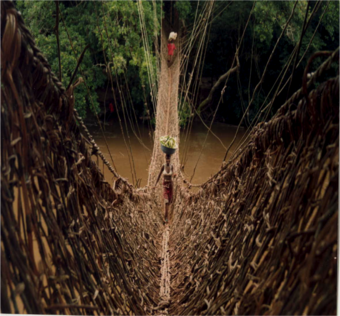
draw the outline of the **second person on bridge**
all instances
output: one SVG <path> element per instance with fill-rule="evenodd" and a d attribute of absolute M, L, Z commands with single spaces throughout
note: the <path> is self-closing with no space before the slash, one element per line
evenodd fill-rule
<path fill-rule="evenodd" d="M 172 57 L 176 48 L 175 44 L 173 43 L 173 39 L 174 38 L 170 37 L 167 45 L 168 51 L 168 63 L 170 64 L 172 61 Z"/>
<path fill-rule="evenodd" d="M 171 155 L 167 154 L 166 155 L 166 164 L 163 165 L 160 171 L 158 178 L 154 187 L 155 188 L 163 172 L 163 195 L 165 202 L 165 224 L 166 222 L 167 224 L 168 220 L 169 207 L 172 202 L 173 198 L 173 184 L 172 177 L 176 177 L 176 174 L 173 174 L 173 166 L 170 162 Z"/>

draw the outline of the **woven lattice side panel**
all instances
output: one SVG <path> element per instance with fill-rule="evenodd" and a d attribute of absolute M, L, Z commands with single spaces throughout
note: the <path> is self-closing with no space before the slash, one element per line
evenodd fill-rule
<path fill-rule="evenodd" d="M 97 163 L 97 149 L 81 134 L 73 114 L 74 101 L 72 90 L 66 91 L 54 75 L 11 2 L 1 2 L 2 42 L 2 80 L 1 131 L 2 135 L 1 170 L 1 305 L 2 312 L 82 314 L 137 314 L 150 313 L 152 307 L 157 305 L 159 289 L 159 239 L 157 235 L 161 221 L 154 211 L 158 206 L 147 193 L 137 192 L 122 179 L 116 179 L 113 186 L 105 181 Z"/>
<path fill-rule="evenodd" d="M 321 85 L 309 94 L 308 102 L 304 97 L 299 103 L 292 103 L 282 108 L 270 122 L 258 125 L 251 135 L 249 142 L 235 159 L 197 193 L 191 195 L 183 188 L 177 200 L 172 231 L 171 251 L 172 283 L 171 313 L 178 314 L 336 314 L 336 279 L 337 263 L 338 211 L 339 77 Z"/>

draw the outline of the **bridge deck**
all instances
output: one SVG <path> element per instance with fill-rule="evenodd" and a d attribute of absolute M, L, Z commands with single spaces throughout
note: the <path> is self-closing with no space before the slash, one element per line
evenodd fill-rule
<path fill-rule="evenodd" d="M 99 150 L 83 131 L 80 119 L 74 115 L 72 90 L 66 91 L 55 76 L 11 2 L 4 0 L 1 4 L 2 34 L 2 84 L 1 125 L 2 137 L 1 172 L 1 312 L 82 314 L 182 314 L 336 314 L 336 289 L 338 218 L 339 77 L 326 81 L 311 91 L 313 78 L 320 78 L 338 57 L 338 50 L 316 71 L 309 83 L 308 98 L 301 91 L 296 93 L 269 122 L 259 124 L 253 131 L 247 144 L 235 154 L 234 159 L 225 166 L 195 194 L 189 192 L 181 180 L 176 180 L 171 226 L 164 226 L 160 185 L 156 197 L 148 188 L 136 189 L 118 175 L 113 184 L 105 181 L 98 162 Z M 164 27 L 162 37 L 162 61 L 157 110 L 155 144 L 148 183 L 153 184 L 164 158 L 157 143 L 160 136 L 168 134 L 179 137 L 177 108 L 180 54 L 169 69 L 165 63 L 165 35 L 168 31 Z M 178 150 L 173 158 L 175 170 L 179 167 Z"/>

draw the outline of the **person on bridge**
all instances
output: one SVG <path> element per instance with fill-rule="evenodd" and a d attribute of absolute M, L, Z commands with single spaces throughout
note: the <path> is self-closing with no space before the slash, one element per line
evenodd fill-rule
<path fill-rule="evenodd" d="M 114 107 L 112 103 L 109 104 L 110 113 L 113 113 L 114 111 Z"/>
<path fill-rule="evenodd" d="M 176 48 L 174 43 L 172 42 L 173 40 L 174 39 L 170 38 L 168 44 L 167 43 L 168 51 L 168 62 L 171 63 L 172 59 L 172 57 Z"/>
<path fill-rule="evenodd" d="M 163 195 L 165 202 L 165 223 L 169 222 L 168 221 L 168 217 L 169 207 L 172 202 L 173 198 L 173 184 L 172 177 L 176 177 L 176 174 L 173 174 L 173 166 L 170 162 L 170 158 L 171 156 L 167 154 L 166 157 L 166 164 L 163 165 L 160 171 L 158 178 L 154 187 L 154 189 L 157 185 L 160 178 L 163 172 L 163 186 L 164 192 L 163 190 Z"/>
<path fill-rule="evenodd" d="M 114 111 L 114 107 L 112 103 L 112 101 L 109 105 L 109 110 L 108 119 L 111 118 L 112 114 L 113 116 Z"/>

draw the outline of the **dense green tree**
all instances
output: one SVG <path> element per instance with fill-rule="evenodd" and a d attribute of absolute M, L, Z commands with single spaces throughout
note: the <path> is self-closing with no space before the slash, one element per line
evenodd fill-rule
<path fill-rule="evenodd" d="M 294 78 L 290 85 L 290 91 L 285 90 L 276 99 L 271 114 L 285 101 L 287 95 L 300 87 L 302 73 L 309 57 L 315 52 L 321 50 L 334 50 L 339 44 L 339 1 L 325 1 L 321 3 L 312 1 L 256 1 L 252 16 L 250 16 L 254 1 L 215 1 L 210 19 L 202 20 L 207 11 L 206 2 L 174 1 L 167 3 L 154 1 L 110 1 L 106 2 L 86 1 L 69 1 L 59 2 L 59 31 L 62 73 L 62 82 L 67 87 L 79 57 L 86 45 L 89 46 L 76 77 L 84 77 L 88 86 L 79 85 L 75 90 L 76 104 L 83 117 L 89 111 L 104 109 L 103 99 L 97 98 L 97 92 L 108 90 L 108 98 L 112 99 L 110 76 L 111 72 L 116 97 L 119 106 L 128 100 L 130 95 L 134 108 L 141 112 L 145 110 L 145 95 L 150 110 L 150 77 L 154 78 L 151 83 L 156 84 L 157 68 L 157 49 L 159 45 L 160 25 L 161 16 L 170 15 L 168 11 L 173 5 L 172 11 L 177 10 L 187 40 L 191 34 L 196 22 L 201 20 L 201 29 L 208 26 L 209 38 L 202 76 L 210 79 L 211 86 L 230 69 L 237 48 L 247 22 L 250 18 L 239 53 L 240 65 L 238 73 L 230 76 L 217 117 L 231 124 L 238 123 L 250 101 L 254 90 L 259 81 L 270 58 L 265 76 L 255 95 L 246 119 L 247 124 L 254 118 L 267 96 L 272 97 L 275 89 L 270 92 L 274 83 L 289 60 L 294 49 L 299 43 L 303 28 L 306 13 L 308 19 L 314 14 L 302 39 L 298 58 L 294 55 L 283 82 L 287 80 L 293 70 L 294 62 L 302 57 L 308 46 L 312 37 L 314 38 L 303 60 L 294 71 Z M 55 31 L 56 19 L 56 6 L 54 2 L 42 1 L 17 1 L 17 7 L 21 10 L 26 23 L 32 31 L 38 45 L 46 55 L 55 73 L 59 72 L 58 50 Z M 199 42 L 199 35 L 193 43 L 193 48 L 189 60 L 187 75 L 198 70 L 195 64 Z M 208 120 L 220 99 L 222 86 L 215 90 L 210 106 L 202 115 Z M 295 5 L 295 10 L 291 20 L 280 41 L 274 54 L 270 57 L 274 47 Z M 187 103 L 181 109 L 181 124 L 186 125 L 190 111 Z M 206 97 L 208 91 L 201 91 L 196 101 L 195 107 Z M 317 60 L 313 66 L 315 68 L 322 60 Z M 195 94 L 192 84 L 190 94 Z M 119 94 L 118 84 L 123 95 Z"/>
<path fill-rule="evenodd" d="M 104 89 L 108 84 L 109 76 L 106 70 L 106 61 L 112 74 L 115 87 L 118 83 L 123 86 L 123 93 L 131 95 L 135 106 L 143 107 L 143 98 L 142 85 L 146 86 L 146 94 L 149 95 L 149 88 L 147 70 L 147 65 L 151 63 L 151 69 L 156 77 L 156 59 L 153 47 L 154 35 L 160 32 L 160 23 L 156 22 L 160 18 L 161 8 L 161 3 L 156 3 L 155 7 L 151 2 L 142 2 L 144 25 L 146 33 L 142 35 L 137 2 L 131 1 L 94 2 L 90 1 L 66 1 L 59 3 L 59 32 L 62 78 L 63 85 L 67 86 L 70 80 L 78 60 L 85 46 L 89 44 L 89 48 L 85 55 L 81 64 L 81 71 L 78 71 L 77 77 L 83 77 L 87 85 L 80 85 L 75 90 L 76 105 L 79 112 L 84 118 L 89 110 L 99 112 L 99 105 L 96 92 L 99 88 Z M 59 69 L 57 42 L 55 31 L 56 19 L 56 6 L 54 2 L 36 1 L 17 1 L 17 8 L 21 10 L 26 23 L 33 33 L 37 44 L 45 54 L 51 65 L 53 71 L 58 75 Z M 148 43 L 150 56 L 146 59 L 143 43 L 143 36 Z M 117 99 L 121 106 L 122 101 L 117 92 Z M 128 87 L 124 86 L 128 81 Z"/>

